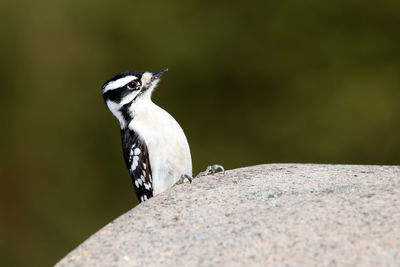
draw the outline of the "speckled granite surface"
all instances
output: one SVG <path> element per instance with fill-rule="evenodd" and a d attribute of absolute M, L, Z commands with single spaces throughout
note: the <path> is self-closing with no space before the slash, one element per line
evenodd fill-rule
<path fill-rule="evenodd" d="M 101 229 L 60 261 L 56 266 L 201 266 L 220 265 L 231 266 L 260 265 L 292 265 L 313 266 L 317 265 L 364 266 L 400 266 L 400 166 L 309 165 L 305 164 L 269 164 L 227 171 L 225 175 L 220 174 L 198 178 L 191 184 L 179 185 L 134 208 Z"/>

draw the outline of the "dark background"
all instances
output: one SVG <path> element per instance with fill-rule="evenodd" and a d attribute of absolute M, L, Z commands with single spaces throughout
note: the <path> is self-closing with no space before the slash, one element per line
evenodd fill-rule
<path fill-rule="evenodd" d="M 191 147 L 195 174 L 211 163 L 220 163 L 228 169 L 257 164 L 278 162 L 368 164 L 400 164 L 400 1 L 384 1 L 372 4 L 365 1 L 255 1 L 102 1 L 60 0 L 56 1 L 2 0 L 0 4 L 0 61 L 1 89 L 0 174 L 1 180 L 0 249 L 2 266 L 47 266 L 53 264 L 97 230 L 136 204 L 136 199 L 122 156 L 118 122 L 105 107 L 101 94 L 101 85 L 114 74 L 127 70 L 157 71 L 164 68 L 170 68 L 153 96 L 154 101 L 173 115 L 184 129 Z"/>

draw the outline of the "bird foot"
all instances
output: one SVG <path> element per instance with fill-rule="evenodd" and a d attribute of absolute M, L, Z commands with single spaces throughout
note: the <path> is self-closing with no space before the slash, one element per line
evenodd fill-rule
<path fill-rule="evenodd" d="M 191 183 L 193 179 L 197 178 L 211 174 L 215 174 L 219 168 L 221 170 L 224 175 L 225 171 L 223 166 L 215 163 L 214 165 L 208 166 L 205 171 L 201 172 L 197 175 L 195 177 L 191 177 L 191 176 L 185 174 L 181 175 L 180 179 L 174 184 L 177 185 L 178 185 L 183 183 L 187 181 Z"/>
<path fill-rule="evenodd" d="M 180 179 L 174 184 L 177 185 L 184 183 L 185 181 L 189 181 L 191 183 L 193 179 L 191 176 L 184 174 L 185 175 L 181 175 Z"/>
<path fill-rule="evenodd" d="M 221 170 L 224 175 L 225 173 L 225 171 L 223 166 L 218 164 L 213 164 L 215 165 L 208 166 L 206 170 L 202 172 L 201 172 L 197 175 L 194 177 L 196 178 L 204 176 L 211 174 L 212 174 L 212 175 L 216 173 L 219 168 Z"/>

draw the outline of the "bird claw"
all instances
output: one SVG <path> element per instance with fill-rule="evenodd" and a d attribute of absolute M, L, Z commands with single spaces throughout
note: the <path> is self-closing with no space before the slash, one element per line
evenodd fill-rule
<path fill-rule="evenodd" d="M 190 182 L 191 183 L 194 178 L 197 178 L 211 174 L 215 174 L 219 168 L 221 170 L 224 175 L 225 173 L 225 171 L 223 166 L 218 164 L 213 164 L 215 165 L 208 166 L 206 170 L 193 177 L 190 176 L 185 174 L 181 175 L 180 179 L 174 184 L 177 185 L 184 183 L 186 180 Z"/>
<path fill-rule="evenodd" d="M 225 171 L 223 166 L 218 164 L 213 164 L 215 165 L 208 166 L 206 170 L 202 172 L 201 172 L 194 178 L 202 177 L 200 176 L 205 176 L 211 174 L 215 174 L 218 169 L 221 169 L 222 173 L 225 174 Z"/>
<path fill-rule="evenodd" d="M 187 179 L 190 183 L 191 183 L 193 179 L 191 176 L 184 174 L 182 175 L 181 175 L 180 179 L 174 184 L 177 185 L 184 183 Z"/>

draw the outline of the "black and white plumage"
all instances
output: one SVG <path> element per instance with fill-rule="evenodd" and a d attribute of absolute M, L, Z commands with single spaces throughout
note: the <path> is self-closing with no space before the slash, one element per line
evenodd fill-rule
<path fill-rule="evenodd" d="M 151 95 L 165 70 L 156 73 L 131 71 L 119 73 L 106 82 L 101 89 L 106 104 L 115 117 L 119 120 L 121 131 L 123 154 L 139 201 L 142 202 L 155 195 L 160 193 L 173 186 L 183 176 L 192 177 L 192 164 L 189 146 L 183 130 L 172 116 L 151 101 Z"/>
<path fill-rule="evenodd" d="M 152 179 L 151 167 L 150 163 L 148 150 L 146 144 L 140 138 L 136 133 L 131 130 L 127 129 L 121 129 L 121 133 L 123 145 L 123 152 L 125 161 L 127 166 L 138 198 L 140 202 L 142 202 L 153 196 Z"/>

